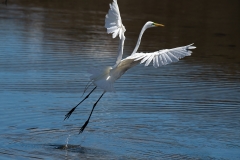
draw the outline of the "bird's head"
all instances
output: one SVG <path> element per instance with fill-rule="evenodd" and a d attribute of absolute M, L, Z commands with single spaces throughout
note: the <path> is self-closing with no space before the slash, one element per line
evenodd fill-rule
<path fill-rule="evenodd" d="M 145 24 L 146 28 L 157 27 L 164 27 L 164 25 L 152 22 L 153 21 L 149 21 Z"/>

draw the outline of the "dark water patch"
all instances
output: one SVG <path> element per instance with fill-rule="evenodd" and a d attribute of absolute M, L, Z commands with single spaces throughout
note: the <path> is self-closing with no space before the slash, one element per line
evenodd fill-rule
<path fill-rule="evenodd" d="M 214 36 L 221 37 L 223 37 L 228 36 L 224 33 L 214 33 Z"/>
<path fill-rule="evenodd" d="M 232 44 L 227 45 L 230 47 L 236 47 L 236 45 Z"/>

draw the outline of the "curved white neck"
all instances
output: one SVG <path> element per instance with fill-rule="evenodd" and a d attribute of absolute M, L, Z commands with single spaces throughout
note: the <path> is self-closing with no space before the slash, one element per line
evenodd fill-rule
<path fill-rule="evenodd" d="M 142 29 L 139 35 L 139 37 L 136 45 L 134 50 L 131 55 L 132 55 L 136 53 L 140 45 L 142 36 L 146 29 L 147 29 L 147 25 L 145 24 Z"/>

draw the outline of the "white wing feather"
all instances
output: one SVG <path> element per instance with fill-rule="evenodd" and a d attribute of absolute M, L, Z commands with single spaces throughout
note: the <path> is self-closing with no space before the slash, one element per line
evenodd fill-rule
<path fill-rule="evenodd" d="M 132 59 L 135 61 L 139 61 L 141 60 L 140 64 L 145 63 L 145 66 L 148 66 L 153 60 L 153 66 L 156 68 L 160 66 L 170 64 L 170 63 L 180 61 L 178 60 L 186 56 L 190 56 L 192 52 L 190 49 L 195 49 L 196 47 L 191 45 L 194 45 L 192 44 L 189 45 L 175 48 L 171 49 L 165 49 L 150 53 L 137 53 L 133 55 L 126 58 L 127 59 Z"/>
<path fill-rule="evenodd" d="M 124 33 L 126 30 L 122 23 L 122 22 L 119 9 L 117 2 L 117 0 L 113 0 L 112 4 L 110 4 L 110 8 L 107 15 L 106 14 L 105 21 L 105 27 L 107 30 L 107 32 L 108 34 L 112 33 L 112 38 L 115 38 L 118 34 L 120 39 L 121 39 L 123 35 L 124 37 Z"/>

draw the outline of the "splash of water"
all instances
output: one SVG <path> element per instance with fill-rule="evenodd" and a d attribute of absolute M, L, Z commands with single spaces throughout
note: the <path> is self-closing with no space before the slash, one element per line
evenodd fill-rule
<path fill-rule="evenodd" d="M 67 149 L 68 147 L 69 139 L 71 135 L 69 134 L 66 140 L 66 143 L 64 148 Z"/>

